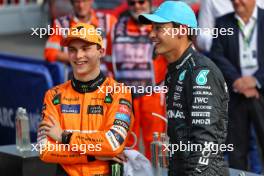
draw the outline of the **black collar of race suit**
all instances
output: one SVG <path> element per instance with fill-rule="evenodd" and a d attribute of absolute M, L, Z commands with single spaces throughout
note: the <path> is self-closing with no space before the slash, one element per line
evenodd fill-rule
<path fill-rule="evenodd" d="M 174 62 L 169 64 L 168 67 L 168 72 L 172 72 L 176 70 L 180 69 L 180 68 L 192 55 L 194 51 L 194 49 L 191 43 L 190 45 L 184 52 L 177 61 Z"/>
<path fill-rule="evenodd" d="M 71 81 L 73 89 L 78 92 L 81 93 L 93 92 L 94 91 L 98 89 L 98 86 L 101 86 L 105 80 L 106 78 L 102 72 L 100 72 L 100 74 L 93 80 L 91 80 L 87 82 L 82 82 L 78 80 L 77 80 L 73 77 L 72 81 Z"/>

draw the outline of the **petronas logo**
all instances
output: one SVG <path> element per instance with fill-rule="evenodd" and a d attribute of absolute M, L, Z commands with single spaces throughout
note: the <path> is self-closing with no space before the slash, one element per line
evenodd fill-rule
<path fill-rule="evenodd" d="M 196 78 L 196 83 L 201 86 L 205 85 L 207 82 L 207 76 L 209 72 L 209 70 L 201 70 Z"/>
<path fill-rule="evenodd" d="M 186 71 L 185 69 L 179 76 L 179 81 L 183 81 L 185 77 Z"/>

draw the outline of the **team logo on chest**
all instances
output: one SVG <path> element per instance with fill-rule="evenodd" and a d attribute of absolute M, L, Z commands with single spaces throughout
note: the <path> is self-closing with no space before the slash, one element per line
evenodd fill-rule
<path fill-rule="evenodd" d="M 88 107 L 87 114 L 99 114 L 103 115 L 103 106 L 99 105 L 89 105 Z"/>

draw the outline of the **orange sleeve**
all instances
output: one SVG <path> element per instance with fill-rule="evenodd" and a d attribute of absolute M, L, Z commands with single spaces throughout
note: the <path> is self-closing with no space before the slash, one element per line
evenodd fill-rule
<path fill-rule="evenodd" d="M 62 144 L 56 142 L 50 138 L 46 136 L 41 136 L 40 138 L 40 132 L 38 132 L 38 144 L 40 156 L 40 159 L 45 162 L 53 163 L 68 164 L 75 164 L 88 163 L 87 156 L 88 155 L 82 154 L 78 152 L 73 152 L 71 151 L 69 146 Z M 44 100 L 42 115 L 43 116 L 43 120 L 50 121 L 48 117 L 48 116 L 52 116 L 53 117 L 60 122 L 60 118 L 57 107 L 53 104 L 52 99 L 54 98 L 51 93 L 52 89 L 46 93 Z"/>
<path fill-rule="evenodd" d="M 106 114 L 104 128 L 99 131 L 93 133 L 83 134 L 85 133 L 74 132 L 71 137 L 70 141 L 70 145 L 78 145 L 83 144 L 87 145 L 92 144 L 93 146 L 100 145 L 100 150 L 92 151 L 86 150 L 86 155 L 103 156 L 112 157 L 122 153 L 127 142 L 128 137 L 131 131 L 134 119 L 132 112 L 132 105 L 131 94 L 129 93 L 125 94 L 121 93 L 119 94 L 114 94 L 117 96 L 113 100 Z"/>
<path fill-rule="evenodd" d="M 107 31 L 106 38 L 107 41 L 106 46 L 106 57 L 103 58 L 104 65 L 105 63 L 108 70 L 109 71 L 113 73 L 112 56 L 112 52 L 113 34 L 115 26 L 117 22 L 117 21 L 116 17 L 115 17 L 111 15 L 107 14 L 107 16 L 108 22 L 107 20 L 108 25 L 107 25 L 109 29 L 107 29 L 108 33 Z"/>
<path fill-rule="evenodd" d="M 112 54 L 112 33 L 114 32 L 114 28 L 117 22 L 117 21 L 116 17 L 115 17 L 111 15 L 108 16 L 109 22 L 108 20 L 109 26 L 108 24 L 109 28 L 110 29 L 107 29 L 108 32 L 106 38 L 107 36 L 107 42 L 106 55 L 107 55 L 111 56 Z"/>
<path fill-rule="evenodd" d="M 55 20 L 53 26 L 51 29 L 52 30 L 51 33 L 52 35 L 49 36 L 45 46 L 44 53 L 44 57 L 47 61 L 52 62 L 56 61 L 56 58 L 59 51 L 61 51 L 61 44 L 60 44 L 63 38 L 62 37 L 57 31 L 59 31 L 59 26 L 57 26 Z"/>
<path fill-rule="evenodd" d="M 165 58 L 163 56 L 159 55 L 154 59 L 153 63 L 154 67 L 155 79 L 156 84 L 160 84 L 161 82 L 165 80 L 165 78 L 167 71 L 167 62 Z"/>

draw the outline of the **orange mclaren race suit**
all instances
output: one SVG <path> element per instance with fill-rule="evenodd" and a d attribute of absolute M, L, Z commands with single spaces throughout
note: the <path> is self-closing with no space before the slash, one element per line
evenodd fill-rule
<path fill-rule="evenodd" d="M 38 132 L 38 144 L 40 148 L 40 159 L 46 162 L 59 163 L 69 176 L 79 176 L 102 175 L 109 173 L 109 162 L 107 161 L 96 160 L 94 156 L 106 156 L 111 157 L 116 155 L 122 153 L 127 142 L 127 137 L 130 133 L 130 129 L 132 128 L 133 121 L 131 95 L 130 93 L 113 93 L 113 91 L 106 91 L 109 87 L 113 87 L 118 83 L 111 78 L 103 76 L 101 72 L 100 75 L 94 80 L 84 83 L 73 79 L 66 82 L 47 91 L 44 100 L 43 111 L 42 115 L 44 120 L 49 121 L 48 115 L 54 117 L 60 124 L 63 130 L 70 132 L 71 135 L 67 143 L 63 145 L 46 136 L 41 136 L 41 132 Z"/>
<path fill-rule="evenodd" d="M 164 80 L 167 68 L 166 58 L 154 56 L 153 45 L 149 38 L 149 34 L 151 30 L 151 26 L 141 26 L 129 15 L 121 16 L 114 29 L 113 33 L 112 56 L 113 70 L 115 79 L 124 83 L 128 86 L 136 86 L 151 87 L 160 85 Z M 133 130 L 139 140 L 140 132 L 140 128 L 142 129 L 142 133 L 145 149 L 145 156 L 150 159 L 150 144 L 152 140 L 153 132 L 165 132 L 165 121 L 151 114 L 154 113 L 165 117 L 164 94 L 152 92 L 151 93 L 147 92 L 142 94 L 137 91 L 133 91 L 133 107 L 135 118 L 135 122 Z M 129 144 L 133 144 L 134 138 L 129 139 Z M 138 145 L 134 148 L 138 150 Z"/>
<path fill-rule="evenodd" d="M 67 37 L 67 29 L 73 26 L 79 22 L 79 19 L 75 16 L 64 16 L 58 18 L 54 20 L 52 29 L 53 29 L 58 32 L 56 32 L 52 35 L 50 35 L 46 43 L 45 49 L 44 52 L 44 56 L 47 61 L 52 62 L 56 61 L 56 58 L 59 51 L 67 52 L 67 47 L 65 47 L 61 46 L 61 41 L 65 38 Z M 91 19 L 89 23 L 89 24 L 93 25 L 99 29 L 101 30 L 103 38 L 104 43 L 104 47 L 102 48 L 106 48 L 106 55 L 103 59 L 103 63 L 102 64 L 101 69 L 105 69 L 113 67 L 112 66 L 109 62 L 109 57 L 111 54 L 111 43 L 111 35 L 113 28 L 116 23 L 117 19 L 113 16 L 109 14 L 105 14 L 101 12 L 98 12 L 92 11 L 91 15 Z"/>

